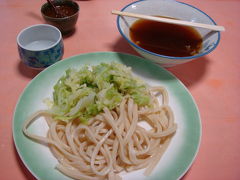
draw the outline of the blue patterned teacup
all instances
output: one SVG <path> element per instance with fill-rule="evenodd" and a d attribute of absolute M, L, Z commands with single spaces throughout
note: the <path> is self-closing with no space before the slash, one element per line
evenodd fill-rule
<path fill-rule="evenodd" d="M 18 50 L 20 57 L 23 62 L 23 63 L 32 68 L 39 69 L 43 69 L 55 63 L 61 59 L 63 55 L 63 42 L 61 33 L 58 28 L 55 27 L 51 25 L 43 24 L 37 24 L 39 25 L 34 25 L 22 30 L 18 35 L 17 38 Z"/>

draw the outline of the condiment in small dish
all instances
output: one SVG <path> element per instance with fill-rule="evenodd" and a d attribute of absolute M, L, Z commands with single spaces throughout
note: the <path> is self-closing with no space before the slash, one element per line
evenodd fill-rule
<path fill-rule="evenodd" d="M 51 3 L 46 3 L 41 7 L 41 11 L 42 15 L 46 22 L 56 27 L 64 34 L 66 34 L 74 30 L 75 26 L 76 25 L 79 13 L 79 6 L 76 2 L 69 0 L 53 0 L 55 1 L 51 1 Z"/>

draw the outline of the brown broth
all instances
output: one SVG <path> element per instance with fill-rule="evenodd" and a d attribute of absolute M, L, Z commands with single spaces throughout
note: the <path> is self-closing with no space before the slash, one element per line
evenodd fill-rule
<path fill-rule="evenodd" d="M 168 56 L 181 57 L 192 56 L 198 54 L 202 47 L 202 38 L 198 31 L 191 27 L 184 26 L 164 23 L 148 20 L 140 19 L 135 21 L 130 28 L 129 34 L 132 41 L 139 46 L 149 51 L 159 54 Z"/>

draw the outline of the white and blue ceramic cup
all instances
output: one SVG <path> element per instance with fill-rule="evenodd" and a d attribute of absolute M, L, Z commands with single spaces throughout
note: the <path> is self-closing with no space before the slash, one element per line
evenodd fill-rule
<path fill-rule="evenodd" d="M 43 69 L 55 63 L 61 59 L 63 55 L 64 49 L 62 37 L 61 33 L 59 29 L 51 25 L 45 24 L 37 24 L 24 29 L 18 34 L 17 39 L 18 51 L 21 59 L 23 63 L 32 68 L 37 69 Z"/>

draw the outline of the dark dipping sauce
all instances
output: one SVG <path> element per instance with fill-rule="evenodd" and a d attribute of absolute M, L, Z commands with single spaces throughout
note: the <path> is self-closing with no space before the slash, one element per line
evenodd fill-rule
<path fill-rule="evenodd" d="M 149 51 L 159 54 L 169 56 L 177 57 L 181 57 L 192 56 L 198 54 L 202 47 L 202 38 L 198 31 L 191 27 L 172 24 L 157 22 L 148 20 L 140 19 L 135 21 L 130 28 L 129 34 L 132 41 L 139 46 Z"/>
<path fill-rule="evenodd" d="M 55 18 L 61 18 L 71 16 L 78 12 L 78 9 L 71 4 L 63 4 L 59 5 L 56 5 L 57 10 L 60 12 L 61 12 L 61 16 L 58 15 L 51 6 L 47 7 L 44 11 L 44 14 L 47 16 Z"/>

